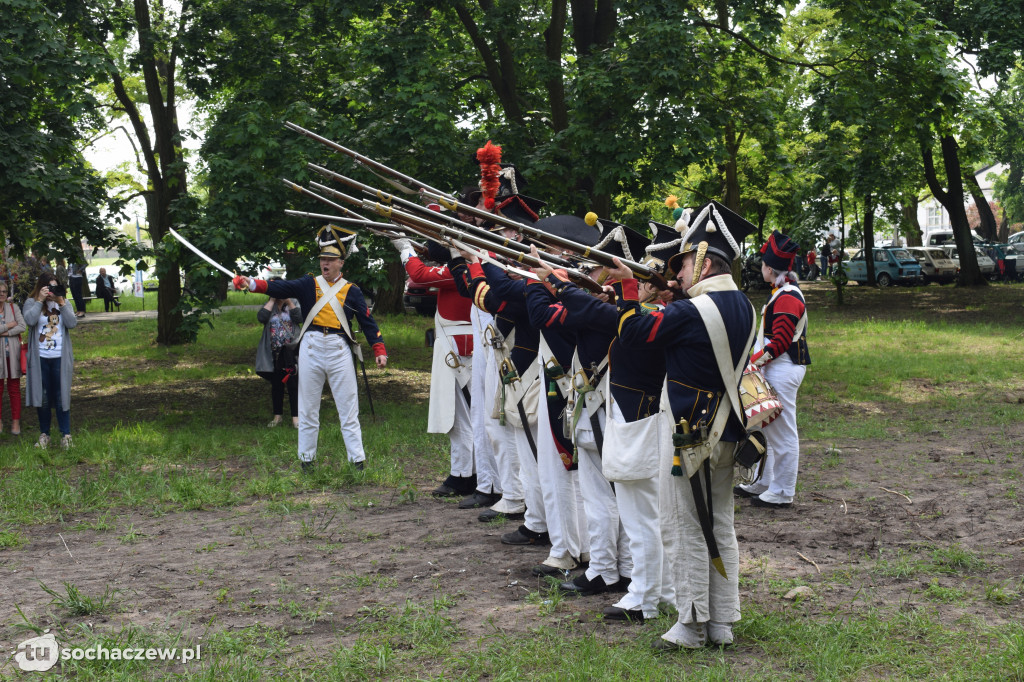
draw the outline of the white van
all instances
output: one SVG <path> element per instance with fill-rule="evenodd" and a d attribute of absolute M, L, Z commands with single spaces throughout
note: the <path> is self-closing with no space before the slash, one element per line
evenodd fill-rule
<path fill-rule="evenodd" d="M 926 242 L 923 246 L 934 246 L 941 247 L 950 244 L 955 245 L 956 241 L 952 230 L 937 230 L 928 234 Z M 984 242 L 973 229 L 971 235 L 973 240 L 976 244 Z"/>

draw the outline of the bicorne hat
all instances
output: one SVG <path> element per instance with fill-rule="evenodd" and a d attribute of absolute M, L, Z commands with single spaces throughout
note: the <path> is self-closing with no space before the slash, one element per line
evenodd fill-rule
<path fill-rule="evenodd" d="M 349 228 L 341 227 L 329 223 L 318 231 L 316 239 L 320 258 L 345 258 L 347 253 L 357 251 L 355 241 L 357 233 Z"/>
<path fill-rule="evenodd" d="M 646 236 L 624 225 L 608 219 L 599 219 L 597 225 L 601 232 L 601 239 L 595 244 L 595 248 L 606 253 L 638 263 L 643 263 L 646 249 L 651 242 Z"/>
<path fill-rule="evenodd" d="M 669 269 L 677 273 L 681 271 L 683 256 L 692 251 L 696 251 L 695 274 L 701 271 L 706 253 L 717 254 L 729 263 L 742 253 L 741 242 L 757 229 L 754 225 L 717 201 L 711 201 L 690 216 L 680 247 L 680 251 L 671 257 L 668 263 Z M 677 230 L 681 227 L 680 222 L 684 220 L 684 215 L 676 224 Z"/>

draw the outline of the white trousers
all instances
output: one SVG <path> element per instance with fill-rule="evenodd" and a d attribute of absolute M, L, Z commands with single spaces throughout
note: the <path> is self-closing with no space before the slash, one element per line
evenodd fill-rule
<path fill-rule="evenodd" d="M 589 552 L 589 542 L 582 507 L 579 503 L 578 472 L 566 469 L 556 448 L 549 421 L 546 397 L 542 390 L 538 406 L 537 470 L 551 545 L 548 561 L 557 562 L 580 558 L 582 552 Z"/>
<path fill-rule="evenodd" d="M 520 469 L 520 477 L 526 507 L 524 524 L 529 530 L 540 533 L 548 531 L 544 502 L 539 481 L 538 464 L 531 448 L 524 428 L 511 427 L 514 432 L 519 457 Z M 537 437 L 533 434 L 534 444 Z M 527 423 L 526 428 L 531 427 Z M 535 432 L 531 429 L 531 435 Z"/>
<path fill-rule="evenodd" d="M 640 608 L 647 619 L 657 617 L 659 604 L 675 604 L 674 577 L 671 564 L 672 546 L 666 547 L 666 540 L 675 537 L 673 533 L 662 533 L 663 526 L 675 529 L 670 486 L 672 478 L 670 474 L 672 451 L 667 440 L 659 455 L 658 474 L 653 478 L 615 482 L 615 491 L 621 523 L 628 539 L 632 565 L 631 581 L 627 593 L 613 606 L 629 610 Z M 617 404 L 612 403 L 613 418 L 621 422 L 625 421 Z"/>
<path fill-rule="evenodd" d="M 454 388 L 453 402 L 454 416 L 452 428 L 448 433 L 450 444 L 451 475 L 461 477 L 467 477 L 472 475 L 474 470 L 474 436 L 469 409 L 461 389 L 456 384 Z"/>
<path fill-rule="evenodd" d="M 496 461 L 495 449 L 487 432 L 486 422 L 489 418 L 491 406 L 488 399 L 487 387 L 487 374 L 490 370 L 490 364 L 486 358 L 491 354 L 483 339 L 483 331 L 494 317 L 472 306 L 470 316 L 473 327 L 473 363 L 472 367 L 470 423 L 472 428 L 472 454 L 477 477 L 477 490 L 486 493 L 502 493 L 503 489 Z"/>
<path fill-rule="evenodd" d="M 789 503 L 793 501 L 798 471 L 800 446 L 797 425 L 796 402 L 798 390 L 806 373 L 806 366 L 794 364 L 786 353 L 764 366 L 763 371 L 768 381 L 776 391 L 784 409 L 777 419 L 763 429 L 767 442 L 766 464 L 762 478 L 758 483 L 760 487 L 765 487 L 767 491 L 766 500 L 778 503 Z"/>
<path fill-rule="evenodd" d="M 343 334 L 325 334 L 311 330 L 303 336 L 300 346 L 298 364 L 298 395 L 299 418 L 298 451 L 299 459 L 306 462 L 312 461 L 316 458 L 320 419 L 320 407 L 324 382 L 328 383 L 338 411 L 341 430 L 349 462 L 365 461 L 358 412 L 359 406 L 356 373 L 352 352 Z"/>
<path fill-rule="evenodd" d="M 690 482 L 685 476 L 672 477 L 671 490 L 677 524 L 675 529 L 665 527 L 663 532 L 676 534 L 675 561 L 675 592 L 679 623 L 703 623 L 711 620 L 730 624 L 740 619 L 738 580 L 739 567 L 738 548 L 734 527 L 733 470 L 735 443 L 718 443 L 711 457 L 711 492 L 714 534 L 727 577 L 722 577 L 712 564 L 697 514 Z M 700 477 L 702 494 L 707 498 L 707 490 L 702 467 Z"/>
<path fill-rule="evenodd" d="M 606 584 L 611 585 L 621 578 L 630 578 L 633 572 L 630 542 L 620 522 L 620 512 L 616 496 L 619 484 L 614 487 L 605 477 L 602 471 L 601 458 L 593 432 L 588 407 L 584 407 L 576 429 L 576 442 L 578 454 L 578 478 L 589 542 L 590 560 L 586 573 L 587 578 L 593 580 L 600 574 Z M 598 418 L 602 433 L 605 426 L 605 410 L 602 406 L 598 411 Z"/>

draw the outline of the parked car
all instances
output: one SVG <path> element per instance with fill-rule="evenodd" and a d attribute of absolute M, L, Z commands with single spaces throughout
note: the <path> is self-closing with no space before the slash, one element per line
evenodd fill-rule
<path fill-rule="evenodd" d="M 927 238 L 927 242 L 926 246 L 943 246 L 947 244 L 955 244 L 955 237 L 952 230 L 938 230 L 929 234 Z M 984 242 L 973 229 L 971 234 L 973 240 L 976 244 Z"/>
<path fill-rule="evenodd" d="M 438 289 L 435 287 L 430 287 L 414 283 L 407 278 L 406 285 L 403 297 L 403 303 L 405 310 L 409 313 L 414 313 L 425 316 L 434 317 L 437 307 L 437 297 Z"/>
<path fill-rule="evenodd" d="M 958 265 L 953 262 L 942 248 L 934 247 L 909 247 L 905 250 L 915 257 L 921 266 L 923 276 L 926 282 L 936 282 L 940 284 L 946 284 L 955 281 L 958 271 Z"/>
<path fill-rule="evenodd" d="M 876 284 L 881 287 L 887 287 L 896 284 L 916 285 L 923 283 L 922 269 L 917 260 L 903 247 L 885 247 L 871 250 L 874 263 Z M 850 279 L 861 284 L 867 284 L 867 268 L 864 249 L 856 253 L 846 265 L 846 273 Z"/>
<path fill-rule="evenodd" d="M 236 261 L 236 272 L 243 273 L 256 271 L 255 278 L 268 280 L 274 277 L 286 278 L 286 267 L 282 264 L 278 262 L 263 263 L 259 265 L 250 261 Z M 228 290 L 234 290 L 234 284 L 229 282 Z"/>
<path fill-rule="evenodd" d="M 996 267 L 994 262 L 981 248 L 976 246 L 975 248 L 978 265 L 981 272 L 986 277 L 994 273 Z M 955 244 L 947 244 L 942 247 L 947 256 L 954 262 L 958 272 L 960 265 L 957 248 Z"/>
<path fill-rule="evenodd" d="M 995 271 L 988 277 L 994 281 L 1017 281 L 1024 278 L 1024 244 L 1017 243 L 1013 244 L 999 244 L 987 243 L 980 246 L 992 259 L 995 263 Z"/>
<path fill-rule="evenodd" d="M 108 275 L 112 277 L 114 281 L 116 291 L 120 294 L 129 293 L 133 291 L 133 281 L 130 279 L 119 274 L 117 266 L 87 266 L 86 271 L 86 278 L 91 292 L 95 293 L 95 284 L 101 267 L 105 268 Z"/>
<path fill-rule="evenodd" d="M 1024 243 L 1024 231 L 1021 231 L 1009 236 L 1008 243 L 1015 244 L 1020 243 Z"/>

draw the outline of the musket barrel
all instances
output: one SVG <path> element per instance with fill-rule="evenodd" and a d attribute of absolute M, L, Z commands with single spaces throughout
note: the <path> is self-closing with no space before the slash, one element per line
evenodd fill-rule
<path fill-rule="evenodd" d="M 434 222 L 443 221 L 460 229 L 496 243 L 502 244 L 516 251 L 529 252 L 529 247 L 519 242 L 499 236 L 483 228 L 461 220 L 455 217 L 434 211 L 426 207 L 385 192 L 366 184 L 312 163 L 308 163 L 307 167 L 325 176 L 362 191 L 370 196 L 376 197 L 378 201 L 390 205 L 396 205 L 418 212 L 421 217 Z M 573 263 L 553 255 L 550 260 L 562 267 L 573 267 Z M 331 192 L 329 188 L 321 184 L 311 181 L 312 186 Z"/>
<path fill-rule="evenodd" d="M 385 215 L 391 220 L 401 225 L 409 225 L 434 234 L 433 239 L 444 242 L 454 239 L 475 247 L 490 250 L 513 261 L 533 267 L 544 265 L 548 267 L 561 268 L 563 260 L 541 252 L 539 259 L 528 253 L 519 252 L 497 243 L 490 239 L 481 238 L 452 227 L 447 227 L 417 216 L 405 213 L 392 207 L 387 209 Z M 565 268 L 575 281 L 589 290 L 596 292 L 602 292 L 602 286 L 576 269 Z M 379 205 L 369 201 L 364 201 L 362 205 L 374 211 Z"/>
<path fill-rule="evenodd" d="M 605 266 L 613 266 L 612 255 L 601 251 L 512 220 L 456 201 L 449 200 L 424 187 L 419 193 L 438 202 L 444 208 L 488 219 L 511 228 L 536 240 L 555 246 L 559 246 L 571 250 L 584 258 L 592 259 Z M 667 284 L 659 273 L 644 265 L 628 259 L 620 258 L 620 262 L 642 279 L 651 281 L 661 288 L 666 288 Z"/>
<path fill-rule="evenodd" d="M 337 210 L 341 211 L 343 215 L 349 215 L 364 221 L 366 219 L 347 208 L 328 199 L 308 189 L 286 179 L 282 178 L 282 182 L 287 186 L 299 193 L 309 196 Z M 357 200 L 355 205 L 362 205 Z"/>
<path fill-rule="evenodd" d="M 286 209 L 284 214 L 292 216 L 317 220 L 325 220 L 331 222 L 346 222 L 353 219 L 350 217 L 338 216 Z M 393 231 L 385 231 L 366 227 L 366 229 L 373 234 L 392 239 L 401 237 L 402 235 Z M 357 214 L 352 213 L 353 216 Z"/>
<path fill-rule="evenodd" d="M 352 158 L 362 165 L 382 171 L 416 188 L 423 188 L 444 196 L 448 195 L 428 185 L 372 159 L 347 148 L 296 124 L 287 121 L 283 124 L 288 128 L 317 141 Z"/>

